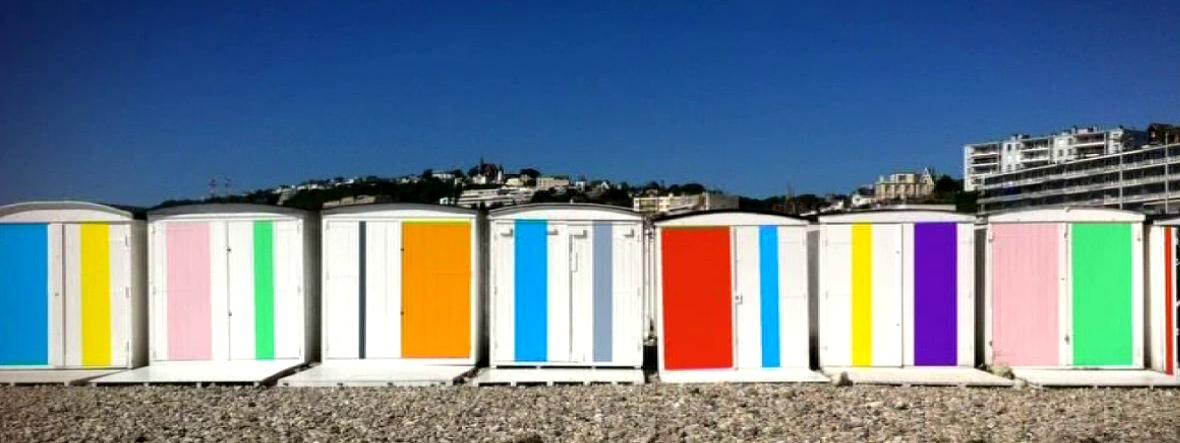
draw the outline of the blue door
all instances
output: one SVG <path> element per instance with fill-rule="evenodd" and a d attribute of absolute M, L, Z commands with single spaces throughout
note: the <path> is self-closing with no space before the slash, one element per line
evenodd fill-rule
<path fill-rule="evenodd" d="M 0 366 L 48 365 L 49 361 L 49 333 L 48 329 L 49 301 L 48 275 L 49 271 L 48 256 L 49 252 L 48 235 L 48 226 L 43 224 L 9 224 L 0 226 Z"/>

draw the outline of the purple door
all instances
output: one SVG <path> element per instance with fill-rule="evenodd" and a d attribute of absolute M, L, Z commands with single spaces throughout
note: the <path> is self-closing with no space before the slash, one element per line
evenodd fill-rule
<path fill-rule="evenodd" d="M 915 239 L 914 273 L 915 277 L 914 295 L 915 299 L 914 362 L 916 366 L 954 366 L 957 362 L 957 223 L 918 223 L 914 225 Z"/>

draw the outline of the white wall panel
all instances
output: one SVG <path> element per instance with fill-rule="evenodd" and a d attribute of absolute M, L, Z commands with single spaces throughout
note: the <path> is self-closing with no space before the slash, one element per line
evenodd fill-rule
<path fill-rule="evenodd" d="M 872 337 L 873 346 L 872 355 L 874 366 L 901 366 L 903 355 L 902 312 L 903 270 L 902 248 L 903 244 L 901 225 L 876 225 L 872 227 L 873 233 L 872 255 L 873 259 L 872 308 L 873 312 Z"/>
<path fill-rule="evenodd" d="M 211 308 L 210 312 L 211 330 L 211 359 L 217 361 L 230 359 L 230 321 L 229 280 L 229 247 L 227 222 L 215 221 L 209 222 L 210 232 L 210 300 Z M 248 339 L 252 347 L 254 338 L 252 331 Z M 251 278 L 250 287 L 250 296 L 252 301 L 253 288 Z M 249 272 L 253 272 L 251 259 Z M 252 243 L 248 252 L 252 255 Z M 250 314 L 251 322 L 253 314 L 252 309 Z"/>
<path fill-rule="evenodd" d="M 129 266 L 130 262 L 130 227 L 126 225 L 109 225 L 109 237 L 110 309 L 111 366 L 124 366 L 129 363 L 130 355 L 130 270 Z"/>
<path fill-rule="evenodd" d="M 901 258 L 900 262 L 901 270 L 900 277 L 902 285 L 902 313 L 901 317 L 902 335 L 901 349 L 902 353 L 902 366 L 913 366 L 915 359 L 915 274 L 915 233 L 914 224 L 910 223 L 895 225 L 900 229 L 902 237 Z M 886 227 L 892 225 L 876 225 L 874 229 Z"/>
<path fill-rule="evenodd" d="M 957 224 L 957 317 L 957 362 L 960 367 L 974 367 L 975 353 L 975 268 L 975 240 L 974 225 L 967 223 Z"/>
<path fill-rule="evenodd" d="M 569 284 L 570 306 L 569 318 L 570 324 L 570 348 L 569 361 L 576 363 L 593 363 L 594 300 L 593 296 L 594 282 L 593 237 L 592 226 L 578 223 L 567 226 L 570 245 L 570 280 Z"/>
<path fill-rule="evenodd" d="M 806 227 L 778 227 L 780 306 L 780 365 L 785 368 L 808 368 L 810 363 L 809 342 L 810 328 L 808 298 L 809 279 L 807 250 Z"/>
<path fill-rule="evenodd" d="M 515 244 L 514 240 L 515 230 L 512 222 L 493 223 L 491 235 L 491 276 L 492 286 L 491 327 L 495 329 L 492 335 L 491 352 L 493 361 L 506 362 L 515 360 L 514 337 L 515 266 L 514 262 Z"/>
<path fill-rule="evenodd" d="M 402 223 L 394 221 L 367 221 L 366 226 L 366 258 L 367 262 L 366 283 L 366 358 L 401 358 L 402 328 L 401 322 L 402 314 Z"/>
<path fill-rule="evenodd" d="M 274 309 L 274 359 L 295 359 L 303 357 L 304 331 L 304 302 L 302 294 L 303 270 L 302 235 L 299 221 L 277 221 L 273 223 Z"/>
<path fill-rule="evenodd" d="M 256 358 L 254 280 L 253 221 L 232 221 L 227 223 L 228 255 L 228 298 L 230 314 L 229 325 L 229 340 L 230 360 L 252 360 Z"/>
<path fill-rule="evenodd" d="M 852 366 L 851 345 L 851 262 L 852 258 L 851 225 L 827 225 L 821 229 L 820 274 L 821 299 L 819 309 L 821 319 L 819 340 L 820 348 L 820 363 L 824 366 Z"/>
<path fill-rule="evenodd" d="M 81 338 L 82 324 L 81 293 L 81 239 L 80 224 L 68 224 L 63 226 L 64 238 L 63 248 L 65 276 L 64 281 L 64 310 L 65 316 L 63 333 L 64 337 L 65 363 L 66 367 L 82 367 L 82 342 Z"/>
<path fill-rule="evenodd" d="M 612 260 L 613 292 L 612 360 L 616 364 L 638 366 L 642 364 L 643 319 L 642 280 L 643 253 L 642 246 L 642 225 L 638 223 L 616 223 L 612 230 L 613 240 L 612 249 L 614 256 Z"/>
<path fill-rule="evenodd" d="M 571 362 L 570 355 L 571 330 L 570 325 L 570 250 L 568 228 L 565 224 L 548 223 L 548 295 L 548 331 L 547 354 L 549 362 Z"/>
<path fill-rule="evenodd" d="M 762 368 L 761 311 L 761 289 L 759 226 L 738 226 L 732 228 L 734 255 L 734 273 L 736 329 L 735 340 L 736 364 L 738 368 Z"/>
<path fill-rule="evenodd" d="M 323 267 L 325 276 L 323 300 L 325 359 L 351 359 L 359 357 L 358 292 L 359 259 L 358 234 L 358 223 L 351 221 L 328 221 L 325 227 L 323 252 L 324 256 Z"/>
<path fill-rule="evenodd" d="M 63 226 L 59 224 L 49 224 L 48 229 L 48 237 L 49 282 L 48 286 L 49 290 L 49 310 L 48 314 L 49 336 L 49 365 L 55 367 L 64 366 L 65 359 L 64 338 L 65 328 L 64 321 L 65 317 L 64 282 Z"/>

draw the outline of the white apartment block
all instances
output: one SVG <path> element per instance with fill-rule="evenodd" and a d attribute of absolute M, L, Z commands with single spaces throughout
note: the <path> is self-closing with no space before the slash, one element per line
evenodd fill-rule
<path fill-rule="evenodd" d="M 981 215 L 1034 207 L 1059 207 L 1082 206 L 1118 208 L 1153 213 L 1180 213 L 1180 144 L 1165 145 L 1153 145 L 1067 162 L 988 175 L 978 186 L 979 193 L 978 210 Z"/>
<path fill-rule="evenodd" d="M 1034 137 L 1026 134 L 1017 134 L 1005 139 L 964 145 L 964 191 L 978 190 L 984 177 L 992 174 L 1005 173 L 1116 153 L 1137 148 L 1145 140 L 1146 132 L 1121 128 L 1100 130 L 1096 127 L 1079 128 L 1075 127 L 1055 134 Z"/>
<path fill-rule="evenodd" d="M 707 192 L 702 194 L 686 195 L 638 196 L 633 198 L 633 210 L 648 215 L 674 215 L 692 212 L 725 209 L 737 209 L 739 201 L 737 197 L 725 195 L 720 193 Z"/>
<path fill-rule="evenodd" d="M 530 201 L 534 193 L 533 189 L 527 188 L 523 188 L 502 187 L 491 189 L 472 189 L 464 190 L 459 197 L 456 203 L 457 206 L 469 208 L 489 208 L 501 206 L 507 206 L 526 203 Z"/>

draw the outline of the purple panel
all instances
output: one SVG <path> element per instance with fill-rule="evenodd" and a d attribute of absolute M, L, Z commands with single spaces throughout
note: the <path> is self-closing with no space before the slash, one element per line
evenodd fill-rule
<path fill-rule="evenodd" d="M 956 303 L 957 281 L 957 223 L 919 223 L 914 226 L 915 238 L 914 288 L 915 306 L 914 355 L 916 366 L 953 366 L 957 364 L 957 307 Z"/>

